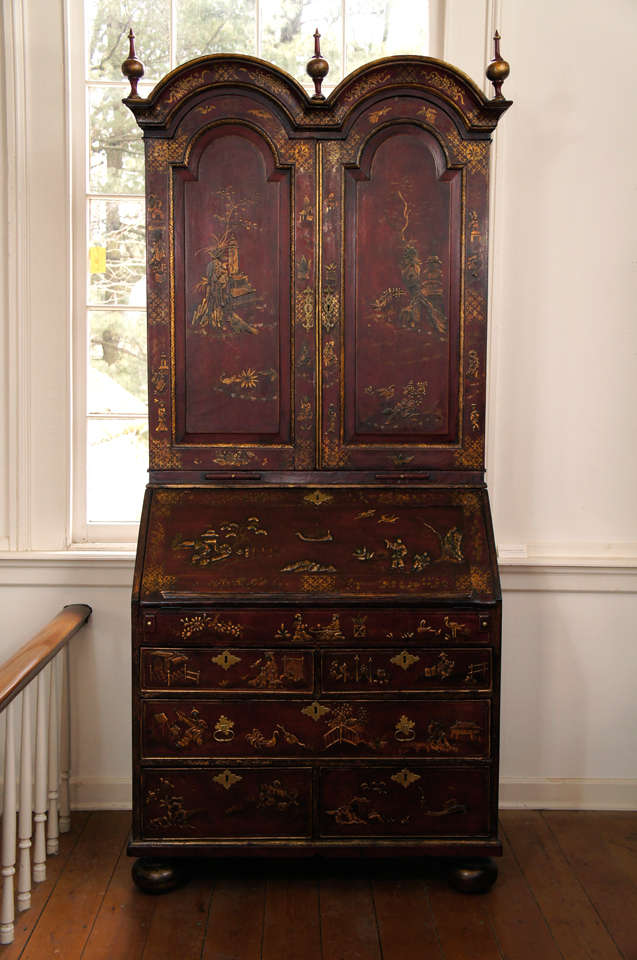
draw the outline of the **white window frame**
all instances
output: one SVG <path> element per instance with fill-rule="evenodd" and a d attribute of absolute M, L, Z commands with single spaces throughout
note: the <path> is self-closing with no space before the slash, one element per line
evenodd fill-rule
<path fill-rule="evenodd" d="M 0 411 L 0 447 L 6 454 L 0 467 L 0 550 L 33 555 L 77 549 L 131 549 L 137 536 L 137 524 L 87 524 L 85 518 L 85 424 L 87 331 L 83 306 L 85 296 L 86 228 L 83 197 L 86 123 L 83 102 L 83 0 L 2 0 L 3 81 L 0 110 L 7 152 L 1 154 L 0 294 L 6 360 L 0 364 L 0 386 L 9 400 Z M 479 83 L 491 50 L 490 40 L 496 21 L 502 30 L 501 0 L 436 0 L 431 23 L 432 46 L 442 58 L 458 64 Z M 82 189 L 82 204 L 78 211 L 78 191 Z"/>
<path fill-rule="evenodd" d="M 84 11 L 84 0 L 71 0 L 67 4 L 67 30 L 71 41 L 68 45 L 69 67 L 68 101 L 72 127 L 69 149 L 71 164 L 73 243 L 72 257 L 73 295 L 73 455 L 72 541 L 75 546 L 102 544 L 111 546 L 115 544 L 129 546 L 136 541 L 139 522 L 99 523 L 87 521 L 87 430 L 88 426 L 87 403 L 87 385 L 89 338 L 87 318 L 87 261 L 88 241 L 87 218 L 87 198 L 120 199 L 119 195 L 89 193 L 89 182 L 87 143 L 89 134 L 89 112 L 87 108 L 86 55 Z M 122 89 L 122 98 L 126 96 L 126 84 L 112 81 L 100 81 L 99 86 Z M 145 308 L 100 306 L 100 310 L 117 309 L 145 313 Z M 132 199 L 145 199 L 143 194 L 132 194 L 125 197 Z M 122 60 L 127 55 L 123 49 Z"/>

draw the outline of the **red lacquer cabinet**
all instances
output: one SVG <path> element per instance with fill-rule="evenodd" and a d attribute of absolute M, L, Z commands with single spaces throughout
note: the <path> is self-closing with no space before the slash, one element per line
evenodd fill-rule
<path fill-rule="evenodd" d="M 486 98 L 466 76 L 442 61 L 408 55 L 377 61 L 349 76 L 327 99 L 309 97 L 293 79 L 270 64 L 244 56 L 216 55 L 189 62 L 164 78 L 146 100 L 133 94 L 125 101 L 143 130 L 146 154 L 150 473 L 142 517 L 133 594 L 134 806 L 130 853 L 141 858 L 134 871 L 138 884 L 153 890 L 174 882 L 178 857 L 286 853 L 430 855 L 454 857 L 452 877 L 459 886 L 488 886 L 495 874 L 487 858 L 500 852 L 497 828 L 500 632 L 500 594 L 484 469 L 489 139 L 508 100 Z"/>

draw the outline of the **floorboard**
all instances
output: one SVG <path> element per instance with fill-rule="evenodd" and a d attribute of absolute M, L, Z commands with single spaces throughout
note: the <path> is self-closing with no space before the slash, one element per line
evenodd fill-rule
<path fill-rule="evenodd" d="M 503 856 L 497 860 L 498 878 L 488 896 L 484 898 L 491 924 L 504 957 L 509 960 L 562 960 L 562 955 L 531 889 L 516 860 L 508 842 L 503 837 Z"/>
<path fill-rule="evenodd" d="M 213 866 L 218 878 L 212 895 L 209 919 L 203 953 L 203 960 L 260 960 L 262 942 L 266 883 L 261 862 L 251 863 L 214 861 Z"/>
<path fill-rule="evenodd" d="M 554 939 L 566 960 L 620 960 L 621 954 L 578 878 L 573 872 L 553 834 L 539 811 L 507 811 L 501 816 L 504 830 L 522 870 L 551 929 Z"/>
<path fill-rule="evenodd" d="M 633 814 L 583 811 L 579 812 L 547 811 L 543 816 L 559 845 L 573 872 L 582 885 L 625 960 L 637 960 L 637 817 Z"/>
<path fill-rule="evenodd" d="M 268 870 L 263 938 L 262 960 L 321 960 L 321 931 L 320 926 L 318 865 L 312 861 L 308 863 L 296 861 L 292 863 L 282 862 L 274 865 Z"/>
<path fill-rule="evenodd" d="M 129 960 L 139 960 L 142 956 L 148 933 L 150 923 L 157 900 L 144 895 L 131 882 L 131 862 L 124 847 L 121 852 L 111 881 L 96 918 L 91 934 L 84 951 L 82 960 L 109 960 L 116 957 L 125 957 Z"/>
<path fill-rule="evenodd" d="M 143 960 L 197 960 L 201 957 L 205 939 L 215 878 L 214 865 L 206 861 L 193 865 L 190 881 L 184 886 L 166 895 L 151 898 L 143 894 L 139 894 L 147 899 L 153 899 L 158 905 L 153 913 L 148 937 L 143 954 Z"/>
<path fill-rule="evenodd" d="M 405 864 L 396 863 L 380 864 L 372 868 L 372 890 L 383 960 L 443 960 L 442 950 L 434 924 L 427 891 L 428 871 L 423 862 L 415 864 L 411 861 Z"/>
<path fill-rule="evenodd" d="M 74 813 L 71 832 L 61 837 L 60 855 L 47 860 L 47 880 L 33 887 L 33 909 L 17 915 L 15 943 L 0 948 L 0 960 L 299 960 L 637 960 L 637 813 L 539 811 L 505 811 L 500 818 L 503 849 L 496 886 L 486 895 L 463 895 L 449 889 L 441 865 L 429 860 L 357 860 L 193 861 L 188 885 L 163 896 L 142 895 L 132 882 L 125 846 L 130 820 L 128 812 Z"/>
<path fill-rule="evenodd" d="M 73 815 L 70 831 L 60 835 L 60 845 L 58 855 L 48 858 L 46 868 L 47 875 L 44 881 L 34 884 L 32 889 L 31 909 L 16 914 L 15 927 L 15 938 L 12 944 L 0 948 L 0 960 L 15 960 L 23 955 L 24 949 L 47 906 L 48 901 L 89 819 L 89 813 L 79 812 Z"/>
<path fill-rule="evenodd" d="M 504 956 L 500 949 L 490 918 L 487 907 L 487 897 L 480 895 L 464 895 L 456 892 L 449 887 L 442 873 L 433 877 L 429 892 L 434 925 L 440 942 L 445 960 L 503 960 Z"/>
<path fill-rule="evenodd" d="M 44 960 L 80 958 L 107 889 L 130 827 L 130 812 L 100 812 L 91 814 L 67 863 L 61 874 L 38 923 L 22 955 L 25 960 Z"/>
<path fill-rule="evenodd" d="M 358 862 L 352 864 L 335 861 L 327 863 L 321 874 L 320 888 L 321 939 L 323 960 L 381 960 L 381 954 L 373 901 L 367 869 Z"/>

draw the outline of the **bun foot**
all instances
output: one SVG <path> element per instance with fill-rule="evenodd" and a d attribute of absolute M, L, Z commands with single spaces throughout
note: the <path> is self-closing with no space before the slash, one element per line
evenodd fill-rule
<path fill-rule="evenodd" d="M 160 894 L 169 892 L 186 882 L 188 878 L 184 866 L 174 861 L 165 861 L 141 858 L 135 861 L 131 869 L 132 877 L 136 885 L 141 891 L 151 894 Z"/>
<path fill-rule="evenodd" d="M 489 891 L 496 879 L 498 874 L 497 865 L 489 858 L 478 858 L 457 861 L 449 866 L 448 878 L 450 885 L 456 890 L 463 893 L 485 893 Z"/>

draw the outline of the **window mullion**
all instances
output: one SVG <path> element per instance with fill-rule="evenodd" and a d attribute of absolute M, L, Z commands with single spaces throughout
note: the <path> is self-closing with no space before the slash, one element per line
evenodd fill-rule
<path fill-rule="evenodd" d="M 347 76 L 348 71 L 347 66 L 347 30 L 346 26 L 347 8 L 347 0 L 341 0 L 341 7 L 342 29 L 341 33 L 342 51 L 342 57 L 341 57 L 343 77 Z"/>
<path fill-rule="evenodd" d="M 170 55 L 170 70 L 174 69 L 177 65 L 177 17 L 176 0 L 170 0 Z"/>

